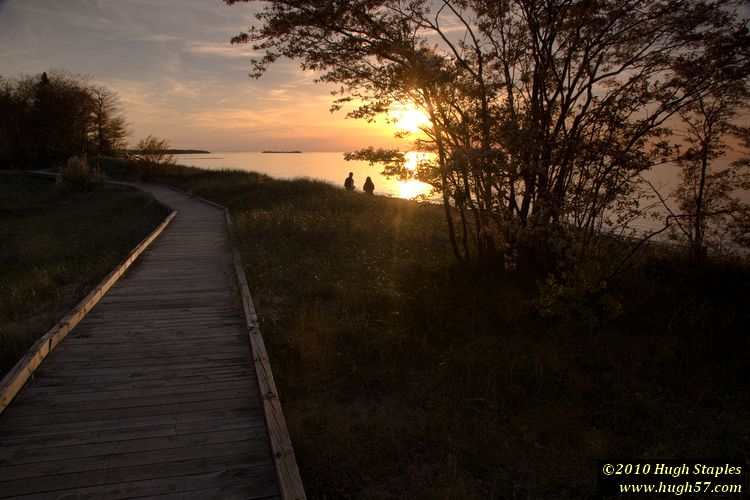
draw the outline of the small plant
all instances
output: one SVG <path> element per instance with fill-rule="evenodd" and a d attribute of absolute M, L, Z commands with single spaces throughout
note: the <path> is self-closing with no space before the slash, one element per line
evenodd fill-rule
<path fill-rule="evenodd" d="M 93 167 L 88 164 L 85 159 L 78 157 L 70 157 L 62 169 L 57 182 L 59 187 L 63 190 L 70 191 L 89 191 L 102 184 L 104 180 L 101 170 L 97 167 Z"/>
<path fill-rule="evenodd" d="M 581 322 L 590 326 L 594 326 L 604 321 L 615 319 L 621 315 L 623 306 L 617 298 L 608 290 L 607 283 L 602 281 L 596 284 L 586 280 L 573 280 L 569 282 L 561 282 L 551 274 L 544 283 L 539 286 L 539 296 L 536 302 L 537 309 L 542 316 L 549 319 L 565 319 L 575 322 Z"/>
<path fill-rule="evenodd" d="M 174 157 L 169 152 L 170 144 L 168 140 L 162 139 L 150 135 L 138 142 L 136 149 L 131 155 L 135 161 L 139 178 L 145 180 L 161 175 L 167 175 L 174 169 L 175 163 Z"/>

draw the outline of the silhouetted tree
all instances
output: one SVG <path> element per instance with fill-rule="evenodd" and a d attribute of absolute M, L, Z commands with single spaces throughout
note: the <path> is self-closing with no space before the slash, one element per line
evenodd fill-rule
<path fill-rule="evenodd" d="M 685 128 L 686 148 L 677 155 L 676 162 L 680 169 L 680 182 L 674 194 L 681 212 L 670 214 L 676 225 L 687 240 L 692 258 L 697 263 L 701 263 L 707 255 L 707 243 L 713 244 L 715 250 L 720 251 L 723 243 L 720 237 L 733 232 L 732 227 L 740 214 L 747 213 L 750 206 L 738 197 L 738 193 L 750 189 L 750 173 L 743 162 L 734 162 L 727 167 L 716 169 L 715 160 L 724 156 L 727 147 L 725 138 L 732 133 L 744 133 L 732 123 L 748 97 L 747 89 L 735 86 L 722 89 L 715 94 L 702 97 L 679 113 Z"/>
<path fill-rule="evenodd" d="M 12 165 L 19 165 L 28 160 L 33 152 L 34 143 L 32 135 L 31 111 L 34 100 L 34 89 L 37 81 L 26 78 L 16 83 L 3 79 L 0 94 L 0 133 L 2 137 L 0 141 L 0 160 L 3 164 Z"/>
<path fill-rule="evenodd" d="M 730 233 L 735 243 L 745 248 L 750 248 L 750 203 L 745 202 L 741 204 L 741 210 L 738 210 L 731 214 L 731 218 Z M 731 167 L 737 170 L 742 183 L 738 188 L 743 189 L 747 192 L 750 191 L 750 127 L 737 127 L 735 134 L 739 140 L 744 150 L 743 157 L 731 163 Z"/>
<path fill-rule="evenodd" d="M 256 78 L 280 57 L 297 58 L 305 69 L 317 70 L 320 80 L 341 85 L 334 110 L 348 104 L 356 106 L 349 116 L 370 119 L 389 110 L 393 102 L 414 103 L 431 118 L 425 132 L 429 138 L 416 144 L 419 149 L 435 152 L 435 160 L 422 162 L 416 170 L 420 179 L 435 186 L 442 194 L 452 247 L 459 258 L 502 256 L 511 265 L 529 258 L 552 266 L 589 248 L 612 214 L 633 208 L 633 195 L 639 173 L 662 161 L 667 152 L 668 122 L 674 115 L 727 82 L 744 81 L 750 71 L 750 37 L 745 23 L 733 11 L 736 1 L 658 0 L 651 2 L 620 0 L 445 0 L 434 2 L 414 0 L 265 1 L 256 17 L 260 24 L 233 38 L 233 43 L 249 43 L 264 55 L 253 62 Z M 354 156 L 385 162 L 387 174 L 404 173 L 403 158 L 397 151 L 363 150 Z M 224 0 L 229 4 L 253 0 Z"/>
<path fill-rule="evenodd" d="M 40 164 L 55 163 L 75 155 L 86 155 L 88 151 L 88 136 L 89 122 L 93 109 L 93 100 L 84 83 L 69 75 L 61 72 L 47 74 L 43 73 L 35 87 L 31 115 L 32 136 L 36 144 L 34 152 L 36 162 Z"/>
<path fill-rule="evenodd" d="M 101 86 L 91 86 L 90 90 L 93 101 L 92 116 L 90 134 L 90 152 L 102 155 L 112 155 L 125 149 L 127 133 L 127 126 L 125 118 L 120 108 L 118 93 Z"/>
<path fill-rule="evenodd" d="M 0 75 L 0 161 L 9 157 L 12 151 L 16 149 L 15 144 L 17 132 L 17 112 L 12 85 L 4 78 Z"/>
<path fill-rule="evenodd" d="M 72 156 L 84 156 L 91 153 L 110 154 L 123 147 L 126 134 L 125 119 L 119 107 L 116 93 L 99 86 L 91 86 L 85 78 L 58 71 L 24 77 L 14 82 L 0 78 L 0 162 L 17 166 L 60 164 Z"/>

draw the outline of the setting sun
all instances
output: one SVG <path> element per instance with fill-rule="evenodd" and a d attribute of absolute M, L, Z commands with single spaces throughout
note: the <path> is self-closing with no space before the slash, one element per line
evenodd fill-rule
<path fill-rule="evenodd" d="M 430 123 L 429 117 L 421 110 L 417 108 L 412 104 L 404 105 L 396 104 L 390 112 L 389 115 L 398 130 L 410 132 L 417 132 Z"/>

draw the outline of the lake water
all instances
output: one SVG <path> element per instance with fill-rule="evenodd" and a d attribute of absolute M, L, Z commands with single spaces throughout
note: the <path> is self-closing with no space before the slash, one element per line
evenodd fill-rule
<path fill-rule="evenodd" d="M 402 181 L 387 178 L 381 175 L 382 167 L 378 165 L 371 166 L 365 161 L 345 161 L 342 153 L 336 152 L 272 153 L 248 152 L 217 152 L 207 154 L 188 154 L 176 156 L 178 163 L 208 169 L 219 169 L 226 168 L 260 172 L 275 178 L 287 179 L 302 178 L 310 178 L 324 181 L 343 188 L 343 183 L 349 172 L 353 172 L 357 191 L 361 191 L 366 178 L 370 176 L 375 186 L 375 194 L 410 199 L 430 195 L 430 186 L 416 180 Z"/>
<path fill-rule="evenodd" d="M 382 166 L 378 165 L 371 166 L 367 161 L 345 161 L 341 152 L 266 153 L 256 152 L 213 152 L 215 153 L 177 155 L 176 160 L 181 164 L 209 169 L 219 169 L 226 168 L 260 172 L 281 179 L 308 178 L 324 181 L 343 188 L 343 183 L 349 172 L 353 172 L 357 191 L 361 191 L 367 175 L 371 177 L 375 185 L 375 194 L 408 199 L 423 198 L 438 200 L 437 196 L 432 195 L 430 186 L 416 180 L 401 181 L 381 175 Z M 659 166 L 645 176 L 668 196 L 674 187 L 677 175 L 675 165 Z M 661 223 L 645 218 L 630 221 L 627 226 L 640 232 L 649 232 L 661 227 Z M 642 207 L 654 201 L 643 199 Z M 407 162 L 417 160 L 412 156 L 407 156 Z"/>

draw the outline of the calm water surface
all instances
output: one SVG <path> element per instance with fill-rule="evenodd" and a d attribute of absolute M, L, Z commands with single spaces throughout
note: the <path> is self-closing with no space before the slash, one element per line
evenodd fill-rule
<path fill-rule="evenodd" d="M 357 191 L 361 191 L 367 175 L 371 177 L 375 185 L 375 193 L 380 195 L 410 199 L 421 197 L 437 200 L 432 194 L 430 186 L 415 180 L 407 181 L 386 178 L 380 173 L 382 169 L 379 165 L 371 166 L 365 161 L 345 161 L 341 152 L 266 153 L 254 152 L 214 152 L 206 154 L 177 155 L 177 161 L 181 164 L 210 169 L 227 168 L 260 172 L 281 179 L 308 178 L 324 181 L 343 188 L 343 183 L 349 172 L 353 172 Z M 675 165 L 663 165 L 646 174 L 647 178 L 667 196 L 676 186 L 677 172 Z M 628 228 L 643 232 L 649 232 L 661 227 L 661 222 L 644 217 L 628 222 Z M 642 199 L 642 206 L 653 202 L 653 200 Z M 412 153 L 407 153 L 407 161 L 409 160 Z"/>
<path fill-rule="evenodd" d="M 375 194 L 410 199 L 420 196 L 430 196 L 430 186 L 416 180 L 402 181 L 387 178 L 381 175 L 382 167 L 377 165 L 371 166 L 365 161 L 344 161 L 343 153 L 333 152 L 272 153 L 249 152 L 217 152 L 208 154 L 195 154 L 179 155 L 175 158 L 181 164 L 209 169 L 227 168 L 260 172 L 276 178 L 288 179 L 299 178 L 310 178 L 327 182 L 343 188 L 343 183 L 349 172 L 353 172 L 357 191 L 361 191 L 367 175 L 371 177 L 375 185 Z"/>

